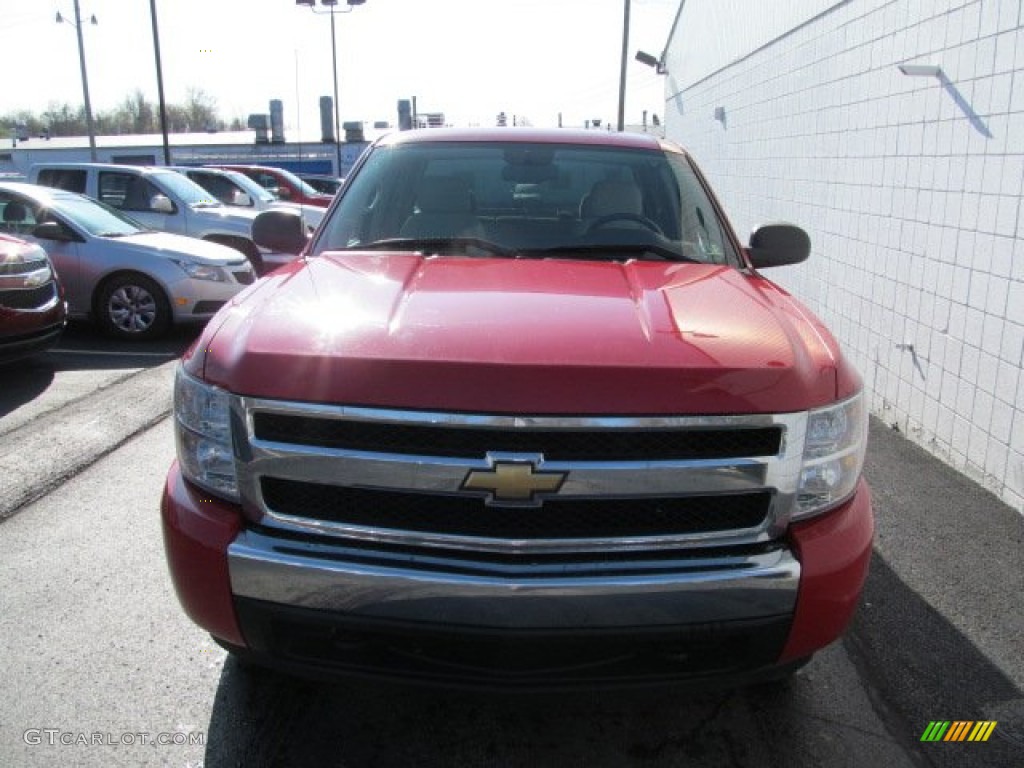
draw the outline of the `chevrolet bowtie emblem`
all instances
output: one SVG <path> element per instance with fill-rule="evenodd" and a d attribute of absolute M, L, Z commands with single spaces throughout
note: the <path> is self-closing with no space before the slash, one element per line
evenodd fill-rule
<path fill-rule="evenodd" d="M 460 489 L 474 491 L 490 491 L 488 502 L 534 502 L 537 493 L 555 493 L 560 489 L 568 474 L 564 472 L 537 472 L 533 462 L 495 461 L 492 469 L 469 471 Z"/>

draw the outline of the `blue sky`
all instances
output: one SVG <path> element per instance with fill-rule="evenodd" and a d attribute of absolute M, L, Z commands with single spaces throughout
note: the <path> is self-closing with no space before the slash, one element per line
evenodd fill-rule
<path fill-rule="evenodd" d="M 534 125 L 554 125 L 560 110 L 568 126 L 593 118 L 616 120 L 623 12 L 623 0 L 368 0 L 350 13 L 336 15 L 341 120 L 396 120 L 396 100 L 416 96 L 420 112 L 442 112 L 456 124 L 492 124 L 498 111 L 527 116 Z M 188 87 L 200 88 L 214 97 L 224 118 L 265 111 L 271 97 L 284 100 L 286 127 L 316 132 L 319 96 L 332 93 L 330 20 L 288 0 L 157 0 L 165 89 L 169 101 L 182 101 Z M 7 77 L 0 99 L 0 114 L 20 109 L 42 111 L 52 102 L 82 104 L 76 36 L 72 25 L 55 23 L 56 12 L 73 19 L 73 0 L 0 0 L 0 47 L 7 62 L 16 62 L 16 77 Z M 80 0 L 83 17 L 97 16 L 98 24 L 83 26 L 93 110 L 111 109 L 136 88 L 155 101 L 157 91 L 148 0 Z M 679 0 L 632 0 L 629 62 L 627 72 L 627 122 L 639 122 L 642 109 L 661 114 L 663 107 L 663 78 L 631 57 L 637 49 L 661 53 Z"/>

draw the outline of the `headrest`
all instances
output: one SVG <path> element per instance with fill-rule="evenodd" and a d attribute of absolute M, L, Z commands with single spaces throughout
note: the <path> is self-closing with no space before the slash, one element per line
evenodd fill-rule
<path fill-rule="evenodd" d="M 617 181 L 599 181 L 594 184 L 589 194 L 582 199 L 580 210 L 580 218 L 597 218 L 615 213 L 643 214 L 641 191 L 634 183 Z"/>
<path fill-rule="evenodd" d="M 463 179 L 456 177 L 438 176 L 424 177 L 420 185 L 417 198 L 417 205 L 422 213 L 467 213 L 473 210 L 472 196 L 468 183 Z"/>
<path fill-rule="evenodd" d="M 23 204 L 15 201 L 9 201 L 4 208 L 3 219 L 6 222 L 23 222 L 27 217 L 27 210 Z"/>

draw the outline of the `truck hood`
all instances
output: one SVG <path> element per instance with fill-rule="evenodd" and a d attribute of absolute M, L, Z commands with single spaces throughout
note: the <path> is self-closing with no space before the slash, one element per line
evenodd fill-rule
<path fill-rule="evenodd" d="M 240 394 L 301 401 L 429 410 L 532 414 L 711 414 L 796 411 L 835 401 L 838 347 L 819 321 L 783 291 L 765 279 L 726 266 L 656 262 L 608 262 L 424 257 L 408 253 L 331 253 L 288 266 L 241 294 L 208 327 L 188 365 L 210 382 Z"/>

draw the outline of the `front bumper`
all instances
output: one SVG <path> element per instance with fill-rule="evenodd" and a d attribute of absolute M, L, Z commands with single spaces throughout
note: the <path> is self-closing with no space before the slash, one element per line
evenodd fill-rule
<path fill-rule="evenodd" d="M 249 284 L 236 281 L 222 282 L 195 279 L 186 277 L 175 281 L 168 286 L 168 297 L 172 307 L 173 318 L 175 323 L 205 322 L 211 318 L 216 312 Z"/>
<path fill-rule="evenodd" d="M 0 306 L 0 363 L 4 363 L 46 350 L 57 343 L 66 326 L 67 318 L 67 303 L 59 296 L 41 307 L 23 310 Z"/>
<path fill-rule="evenodd" d="M 271 534 L 243 526 L 241 508 L 210 497 L 183 480 L 175 464 L 169 475 L 162 504 L 165 544 L 173 580 L 186 613 L 215 637 L 261 661 L 300 671 L 386 675 L 420 680 L 533 687 L 579 683 L 658 682 L 707 678 L 750 678 L 800 661 L 839 637 L 852 616 L 867 572 L 873 527 L 869 493 L 863 480 L 854 498 L 825 516 L 792 527 L 786 540 L 764 545 L 639 557 L 628 553 L 600 565 L 573 563 L 571 558 L 531 556 L 527 562 L 506 556 L 468 563 L 460 553 L 441 552 L 431 559 L 387 545 L 352 544 L 299 535 Z"/>

